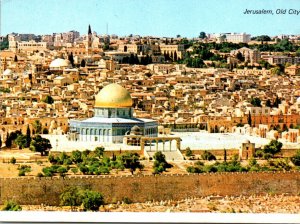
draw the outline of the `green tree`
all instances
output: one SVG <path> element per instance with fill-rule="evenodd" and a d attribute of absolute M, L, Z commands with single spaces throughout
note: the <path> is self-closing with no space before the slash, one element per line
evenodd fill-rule
<path fill-rule="evenodd" d="M 27 139 L 26 135 L 21 134 L 19 135 L 18 136 L 14 142 L 16 143 L 14 144 L 17 144 L 21 150 L 22 149 L 24 148 L 28 145 L 27 140 Z"/>
<path fill-rule="evenodd" d="M 7 37 L 4 37 L 2 42 L 0 42 L 0 50 L 8 49 L 9 47 L 8 35 L 5 36 Z"/>
<path fill-rule="evenodd" d="M 271 140 L 269 144 L 264 146 L 263 151 L 266 154 L 271 154 L 273 156 L 281 151 L 282 145 L 284 145 L 280 142 L 276 140 Z"/>
<path fill-rule="evenodd" d="M 30 125 L 27 125 L 26 136 L 26 147 L 29 147 L 30 146 L 31 138 L 31 132 L 29 126 Z"/>
<path fill-rule="evenodd" d="M 167 170 L 165 169 L 172 167 L 172 165 L 168 163 L 167 162 L 165 158 L 165 155 L 160 151 L 159 151 L 155 153 L 153 157 L 155 161 L 154 160 L 153 169 L 153 173 L 156 174 L 161 173 L 165 171 Z"/>
<path fill-rule="evenodd" d="M 266 107 L 272 107 L 272 104 L 270 99 L 269 98 L 266 102 Z"/>
<path fill-rule="evenodd" d="M 240 61 L 242 62 L 246 60 L 245 59 L 243 56 L 241 52 L 239 52 L 236 54 L 236 58 Z"/>
<path fill-rule="evenodd" d="M 6 137 L 5 144 L 7 148 L 11 148 L 12 144 L 12 140 L 10 135 L 7 131 Z"/>
<path fill-rule="evenodd" d="M 5 202 L 3 207 L 2 210 L 3 211 L 21 211 L 22 209 L 22 207 L 14 201 L 13 200 L 9 200 Z"/>
<path fill-rule="evenodd" d="M 119 160 L 123 163 L 124 167 L 130 170 L 130 171 L 132 175 L 137 168 L 142 169 L 143 167 L 139 160 L 139 154 L 135 153 L 126 153 L 120 156 L 119 155 Z"/>
<path fill-rule="evenodd" d="M 0 150 L 2 146 L 2 141 L 1 136 L 0 134 Z"/>
<path fill-rule="evenodd" d="M 278 66 L 273 68 L 270 70 L 270 71 L 272 75 L 280 75 L 281 73 L 281 71 L 279 67 Z"/>
<path fill-rule="evenodd" d="M 100 158 L 102 158 L 104 154 L 105 148 L 103 147 L 96 147 L 94 153 L 95 151 L 96 156 Z"/>
<path fill-rule="evenodd" d="M 273 104 L 273 108 L 274 107 L 278 108 L 279 104 L 281 104 L 281 100 L 277 95 Z"/>
<path fill-rule="evenodd" d="M 296 166 L 300 166 L 300 149 L 298 149 L 295 155 L 292 157 L 291 158 L 292 163 Z"/>
<path fill-rule="evenodd" d="M 98 211 L 100 206 L 104 204 L 104 198 L 102 194 L 98 192 L 90 190 L 86 190 L 83 192 L 82 199 L 82 204 L 85 211 Z"/>
<path fill-rule="evenodd" d="M 271 38 L 269 36 L 265 35 L 260 35 L 262 36 L 258 36 L 254 38 L 255 40 L 260 41 L 271 41 Z"/>
<path fill-rule="evenodd" d="M 261 107 L 261 100 L 257 97 L 253 98 L 252 98 L 250 103 L 254 106 L 257 107 Z"/>
<path fill-rule="evenodd" d="M 74 59 L 72 51 L 68 56 L 68 60 L 69 60 L 73 68 L 74 66 Z"/>
<path fill-rule="evenodd" d="M 34 151 L 35 152 L 40 152 L 42 157 L 43 156 L 46 155 L 52 147 L 49 140 L 45 138 L 42 138 L 39 134 L 32 139 L 30 146 L 30 150 Z"/>
<path fill-rule="evenodd" d="M 63 206 L 71 206 L 72 211 L 73 210 L 75 206 L 80 206 L 82 203 L 82 195 L 80 189 L 77 187 L 72 186 L 67 188 L 66 188 L 63 193 L 59 196 L 60 200 L 60 205 Z"/>
<path fill-rule="evenodd" d="M 17 175 L 21 176 L 25 176 L 27 172 L 28 173 L 31 172 L 31 166 L 27 165 L 22 165 L 17 168 L 19 170 L 19 174 Z"/>
<path fill-rule="evenodd" d="M 34 124 L 32 124 L 36 134 L 41 134 L 42 130 L 42 125 L 39 120 L 36 120 L 32 123 Z"/>
<path fill-rule="evenodd" d="M 249 126 L 250 125 L 251 128 L 252 124 L 252 120 L 250 111 L 249 111 L 247 119 L 248 121 Z"/>
<path fill-rule="evenodd" d="M 48 95 L 43 99 L 43 103 L 44 102 L 48 104 L 53 104 L 54 102 L 54 100 L 52 96 Z"/>
<path fill-rule="evenodd" d="M 202 31 L 201 33 L 200 31 L 199 38 L 202 39 L 206 38 L 206 33 Z"/>
<path fill-rule="evenodd" d="M 64 177 L 68 171 L 68 169 L 66 167 L 62 166 L 57 169 L 57 174 L 58 172 L 60 176 Z"/>
<path fill-rule="evenodd" d="M 193 155 L 192 150 L 188 147 L 187 146 L 185 153 L 186 156 L 189 157 Z"/>
<path fill-rule="evenodd" d="M 202 159 L 205 160 L 210 160 L 208 161 L 212 160 L 216 160 L 216 157 L 210 152 L 205 150 L 203 154 L 201 156 Z"/>
<path fill-rule="evenodd" d="M 81 67 L 85 67 L 86 65 L 86 63 L 84 59 L 82 59 L 80 65 Z"/>
<path fill-rule="evenodd" d="M 100 206 L 104 204 L 104 198 L 102 194 L 98 192 L 86 189 L 85 190 L 78 187 L 71 186 L 73 187 L 69 187 L 66 189 L 64 191 L 60 196 L 60 204 L 63 206 L 71 206 L 71 209 L 74 209 L 75 206 L 79 206 L 82 205 L 84 210 L 87 211 L 98 211 Z"/>
<path fill-rule="evenodd" d="M 224 162 L 228 161 L 227 160 L 227 151 L 228 150 L 224 149 Z"/>
<path fill-rule="evenodd" d="M 16 163 L 16 159 L 17 158 L 13 157 L 10 159 L 10 163 L 15 164 Z"/>
<path fill-rule="evenodd" d="M 72 161 L 76 164 L 81 163 L 83 161 L 82 158 L 82 153 L 78 150 L 74 150 L 76 151 L 72 151 L 71 158 Z"/>

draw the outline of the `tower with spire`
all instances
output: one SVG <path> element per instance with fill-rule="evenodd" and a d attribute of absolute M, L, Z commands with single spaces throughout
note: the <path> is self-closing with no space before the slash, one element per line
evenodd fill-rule
<path fill-rule="evenodd" d="M 92 34 L 91 27 L 89 24 L 88 28 L 88 32 L 86 46 L 86 51 L 88 56 L 90 56 L 92 53 Z"/>

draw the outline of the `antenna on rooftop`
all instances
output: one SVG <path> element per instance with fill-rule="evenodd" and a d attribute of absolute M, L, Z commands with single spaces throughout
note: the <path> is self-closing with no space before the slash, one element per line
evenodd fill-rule
<path fill-rule="evenodd" d="M 108 35 L 108 23 L 106 23 L 106 35 Z"/>

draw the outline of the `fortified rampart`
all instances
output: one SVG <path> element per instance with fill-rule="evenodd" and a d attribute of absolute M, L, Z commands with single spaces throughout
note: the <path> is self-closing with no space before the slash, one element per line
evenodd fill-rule
<path fill-rule="evenodd" d="M 59 196 L 67 186 L 79 186 L 102 192 L 106 202 L 111 203 L 121 201 L 126 197 L 134 202 L 138 202 L 168 200 L 178 200 L 190 197 L 198 197 L 212 195 L 230 196 L 261 194 L 271 193 L 278 194 L 286 193 L 296 195 L 300 194 L 300 172 L 259 172 L 255 173 L 224 173 L 202 174 L 166 175 L 155 175 L 113 176 L 79 176 L 55 177 L 51 178 L 45 177 L 41 178 L 35 177 L 3 178 L 0 179 L 0 203 L 2 204 L 7 200 L 12 199 L 21 204 L 36 204 L 59 205 Z"/>

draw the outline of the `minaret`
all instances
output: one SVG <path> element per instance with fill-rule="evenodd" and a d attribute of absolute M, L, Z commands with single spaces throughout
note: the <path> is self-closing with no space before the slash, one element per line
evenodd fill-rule
<path fill-rule="evenodd" d="M 92 54 L 92 36 L 91 27 L 89 24 L 88 31 L 87 43 L 86 48 L 87 54 L 88 56 Z"/>

